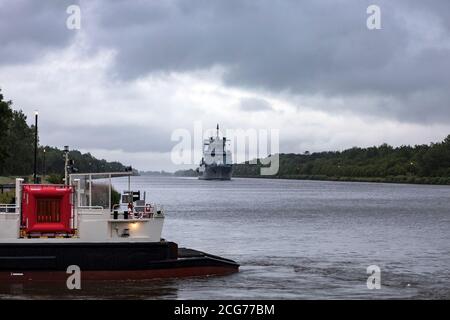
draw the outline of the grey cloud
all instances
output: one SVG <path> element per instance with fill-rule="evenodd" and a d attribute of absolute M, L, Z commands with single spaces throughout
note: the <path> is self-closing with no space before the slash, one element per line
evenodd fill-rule
<path fill-rule="evenodd" d="M 55 146 L 62 141 L 73 148 L 94 149 L 122 150 L 126 152 L 145 152 L 149 150 L 153 152 L 170 152 L 175 143 L 170 140 L 171 134 L 171 130 L 168 128 L 145 126 L 122 125 L 119 123 L 111 125 L 104 125 L 90 126 L 83 124 L 67 126 L 66 124 L 59 124 L 49 121 L 47 122 L 43 121 L 41 127 L 41 139 L 43 144 L 48 145 Z"/>
<path fill-rule="evenodd" d="M 183 1 L 139 3 L 119 2 L 98 5 L 98 23 L 90 35 L 93 44 L 116 48 L 118 52 L 116 70 L 125 79 L 138 77 L 153 72 L 188 71 L 207 68 L 217 65 L 225 66 L 227 71 L 223 79 L 227 85 L 278 92 L 286 92 L 292 95 L 322 95 L 326 97 L 340 97 L 344 99 L 364 96 L 372 98 L 375 104 L 382 105 L 389 98 L 393 103 L 389 106 L 371 109 L 372 114 L 409 121 L 449 122 L 450 118 L 450 94 L 446 92 L 450 86 L 450 39 L 449 22 L 450 14 L 448 1 L 376 1 L 382 10 L 382 30 L 370 31 L 366 28 L 366 8 L 374 1 L 312 1 L 308 2 L 292 1 L 275 2 L 267 0 L 259 1 L 245 1 Z M 408 18 L 424 20 L 417 28 L 436 22 L 442 23 L 443 35 L 428 44 L 420 35 L 428 30 L 410 28 L 405 22 Z M 345 109 L 363 113 L 368 112 L 359 106 L 350 105 L 350 99 Z M 417 45 L 425 45 L 423 49 L 413 50 Z M 319 108 L 327 109 L 326 105 Z"/>
<path fill-rule="evenodd" d="M 293 97 L 318 95 L 328 98 L 340 98 L 344 103 L 339 107 L 353 112 L 412 122 L 450 122 L 450 71 L 450 2 L 446 0 L 423 1 L 419 0 L 375 1 L 382 9 L 382 30 L 370 31 L 366 28 L 366 8 L 373 0 L 334 1 L 316 0 L 312 1 L 232 0 L 175 0 L 171 1 L 81 1 L 83 29 L 92 48 L 112 48 L 117 50 L 116 63 L 112 71 L 124 80 L 134 79 L 152 73 L 206 69 L 216 65 L 225 67 L 224 83 L 230 86 L 287 94 Z M 0 51 L 1 63 L 31 58 L 55 47 L 67 45 L 72 35 L 64 26 L 66 1 L 21 1 L 12 3 L 0 12 L 0 40 L 5 44 Z M 332 106 L 325 103 L 313 107 L 329 111 Z M 428 27 L 439 23 L 441 35 Z M 367 98 L 371 103 L 353 104 Z"/>
<path fill-rule="evenodd" d="M 11 0 L 0 3 L 0 64 L 6 64 L 28 62 L 40 57 L 47 52 L 57 48 L 63 48 L 69 44 L 71 39 L 75 36 L 75 32 L 66 28 L 66 20 L 68 16 L 66 12 L 67 7 L 72 4 L 77 4 L 79 0 L 47 1 Z"/>
<path fill-rule="evenodd" d="M 240 102 L 239 106 L 241 110 L 251 112 L 268 111 L 273 110 L 271 104 L 265 100 L 264 99 L 256 98 L 244 98 L 240 100 Z"/>

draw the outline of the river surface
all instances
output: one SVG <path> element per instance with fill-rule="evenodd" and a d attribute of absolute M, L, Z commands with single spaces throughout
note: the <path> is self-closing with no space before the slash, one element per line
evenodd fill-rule
<path fill-rule="evenodd" d="M 202 181 L 192 178 L 142 176 L 131 179 L 134 189 L 146 190 L 147 200 L 164 204 L 166 215 L 163 237 L 184 247 L 192 248 L 235 260 L 241 265 L 239 273 L 227 276 L 183 279 L 86 283 L 80 291 L 69 291 L 61 286 L 35 285 L 1 287 L 0 298 L 34 298 L 43 299 L 66 298 L 89 299 L 129 298 L 134 299 L 387 299 L 450 299 L 450 186 L 440 186 L 283 180 L 235 178 L 231 181 Z M 381 271 L 381 289 L 369 290 L 367 286 L 367 267 L 377 265 Z M 119 191 L 127 188 L 127 179 L 116 179 L 115 186 Z"/>

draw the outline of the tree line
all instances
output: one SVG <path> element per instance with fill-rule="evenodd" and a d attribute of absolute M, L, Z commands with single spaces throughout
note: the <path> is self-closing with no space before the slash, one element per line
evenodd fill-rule
<path fill-rule="evenodd" d="M 34 138 L 35 130 L 34 125 L 28 125 L 26 121 L 28 117 L 20 110 L 14 110 L 12 101 L 5 100 L 0 88 L 0 176 L 28 176 L 32 174 L 34 170 Z M 47 175 L 57 180 L 64 174 L 64 155 L 63 151 L 55 147 L 45 146 L 38 146 L 38 153 L 37 170 L 39 175 Z M 69 158 L 74 160 L 74 166 L 81 172 L 101 172 L 124 171 L 126 167 L 119 162 L 110 162 L 96 158 L 89 153 L 83 154 L 76 150 L 69 151 Z"/>
<path fill-rule="evenodd" d="M 393 147 L 387 144 L 365 148 L 355 147 L 342 151 L 333 151 L 298 154 L 279 154 L 279 170 L 275 178 L 361 181 L 419 183 L 450 184 L 450 134 L 441 142 L 421 145 Z M 250 177 L 260 176 L 261 165 L 259 161 L 257 165 L 252 165 L 247 162 L 234 165 L 233 176 Z"/>

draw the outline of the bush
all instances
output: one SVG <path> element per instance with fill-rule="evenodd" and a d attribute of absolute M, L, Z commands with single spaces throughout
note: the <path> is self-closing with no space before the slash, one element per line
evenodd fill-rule
<path fill-rule="evenodd" d="M 57 174 L 49 174 L 51 175 L 47 176 L 46 181 L 51 184 L 62 184 L 64 183 L 63 178 L 65 178 L 61 175 Z"/>
<path fill-rule="evenodd" d="M 9 191 L 11 192 L 0 193 L 0 203 L 3 204 L 10 204 L 14 203 L 15 199 L 15 192 L 13 191 Z"/>
<path fill-rule="evenodd" d="M 115 204 L 120 204 L 121 196 L 121 194 L 116 190 L 112 187 L 111 190 L 111 210 Z"/>

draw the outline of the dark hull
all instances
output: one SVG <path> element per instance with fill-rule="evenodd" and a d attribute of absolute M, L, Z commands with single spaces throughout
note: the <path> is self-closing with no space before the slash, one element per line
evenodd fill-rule
<path fill-rule="evenodd" d="M 199 175 L 199 179 L 204 180 L 229 180 L 231 179 L 232 171 L 232 166 L 228 165 L 220 166 L 214 165 L 210 165 L 212 166 L 206 166 L 205 171 L 201 174 Z"/>
<path fill-rule="evenodd" d="M 125 244 L 111 243 L 84 243 L 6 244 L 0 244 L 0 281 L 58 281 L 67 279 L 70 275 L 66 273 L 67 267 L 71 265 L 76 265 L 81 269 L 81 280 L 111 280 L 146 279 L 176 277 L 183 277 L 230 274 L 238 271 L 239 265 L 234 261 L 189 249 L 179 249 L 175 243 L 169 242 L 159 243 L 129 243 Z"/>

